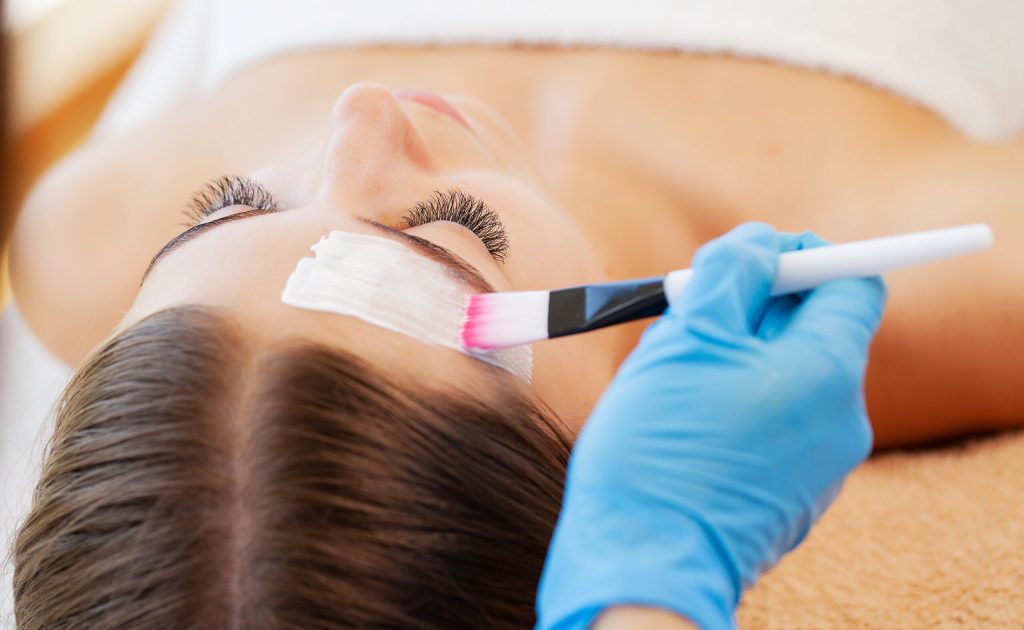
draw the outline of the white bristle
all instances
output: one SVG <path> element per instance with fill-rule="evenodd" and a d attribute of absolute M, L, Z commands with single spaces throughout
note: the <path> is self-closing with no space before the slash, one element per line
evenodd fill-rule
<path fill-rule="evenodd" d="M 550 292 L 546 291 L 522 291 L 481 294 L 473 297 L 467 311 L 462 334 L 463 344 L 470 348 L 493 349 L 530 343 L 548 338 L 548 305 Z"/>

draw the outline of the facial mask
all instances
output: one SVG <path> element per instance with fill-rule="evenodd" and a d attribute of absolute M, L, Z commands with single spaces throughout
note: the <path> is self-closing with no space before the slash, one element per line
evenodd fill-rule
<path fill-rule="evenodd" d="M 472 292 L 441 264 L 416 254 L 397 242 L 383 237 L 339 231 L 333 231 L 311 247 L 316 257 L 301 259 L 288 280 L 281 297 L 283 303 L 293 307 L 356 317 L 368 323 L 403 334 L 428 344 L 450 348 L 504 369 L 529 382 L 532 375 L 532 353 L 529 345 L 490 351 L 471 351 L 462 347 L 459 339 L 465 307 Z"/>

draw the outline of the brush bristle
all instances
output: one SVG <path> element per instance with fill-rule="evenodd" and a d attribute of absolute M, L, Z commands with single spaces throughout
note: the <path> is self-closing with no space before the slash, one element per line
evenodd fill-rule
<path fill-rule="evenodd" d="M 548 338 L 548 291 L 513 292 L 493 293 L 473 295 L 468 303 L 461 333 L 461 342 L 465 348 L 489 350 L 535 342 Z"/>

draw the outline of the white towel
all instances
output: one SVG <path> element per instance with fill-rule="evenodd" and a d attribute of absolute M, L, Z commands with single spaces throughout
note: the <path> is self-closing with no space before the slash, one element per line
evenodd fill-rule
<path fill-rule="evenodd" d="M 13 303 L 0 314 L 0 488 L 0 539 L 4 543 L 0 569 L 0 628 L 14 628 L 10 565 L 6 561 L 9 545 L 18 523 L 28 511 L 41 464 L 44 448 L 52 430 L 47 414 L 71 374 L 69 369 L 39 344 L 27 327 Z"/>
<path fill-rule="evenodd" d="M 930 109 L 965 134 L 979 140 L 1008 139 L 1024 132 L 1024 5 L 1021 0 L 759 0 L 632 0 L 627 3 L 604 0 L 494 0 L 485 4 L 469 0 L 284 0 L 182 0 L 118 97 L 105 122 L 134 122 L 159 113 L 190 90 L 211 88 L 242 66 L 267 58 L 303 49 L 381 44 L 406 45 L 441 44 L 546 44 L 572 46 L 606 46 L 748 56 L 848 76 L 887 90 Z"/>

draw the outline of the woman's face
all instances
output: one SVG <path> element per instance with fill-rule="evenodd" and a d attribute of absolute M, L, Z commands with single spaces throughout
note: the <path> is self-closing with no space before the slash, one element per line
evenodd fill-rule
<path fill-rule="evenodd" d="M 432 378 L 467 383 L 483 368 L 478 360 L 450 349 L 431 346 L 354 318 L 296 309 L 281 303 L 281 291 L 300 258 L 311 256 L 310 246 L 333 230 L 383 237 L 407 245 L 415 256 L 425 253 L 408 235 L 442 248 L 476 272 L 451 277 L 478 292 L 553 288 L 601 279 L 599 261 L 575 223 L 543 197 L 519 141 L 495 112 L 473 99 L 452 97 L 449 104 L 425 93 L 393 92 L 376 84 L 355 84 L 336 101 L 327 139 L 250 174 L 253 185 L 235 186 L 227 201 L 202 209 L 197 218 L 204 226 L 166 248 L 154 261 L 122 328 L 158 310 L 181 304 L 207 304 L 223 308 L 240 323 L 242 333 L 257 347 L 297 337 L 360 351 L 372 359 Z M 615 367 L 602 342 L 583 336 L 534 346 L 534 389 L 568 422 L 586 413 Z M 484 240 L 468 228 L 429 212 L 417 216 L 430 220 L 410 227 L 409 211 L 418 204 L 427 207 L 446 200 L 454 218 L 479 215 L 481 201 L 498 223 Z M 508 245 L 504 251 L 498 231 L 503 231 Z M 474 212 L 460 207 L 477 203 Z"/>

